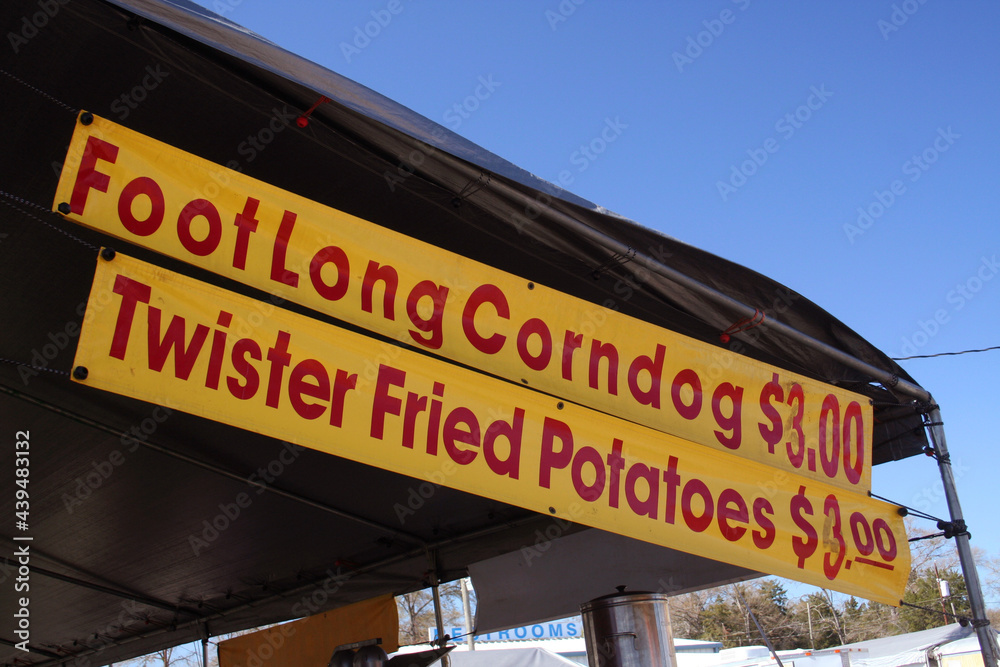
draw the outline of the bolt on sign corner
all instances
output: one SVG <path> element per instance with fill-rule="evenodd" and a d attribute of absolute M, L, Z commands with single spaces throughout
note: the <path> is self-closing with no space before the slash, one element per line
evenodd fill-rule
<path fill-rule="evenodd" d="M 708 447 L 859 493 L 870 491 L 872 410 L 867 398 L 675 333 L 498 270 L 272 186 L 89 114 L 76 127 L 55 196 L 54 208 L 73 221 L 246 284 L 349 323 L 495 375 Z"/>
<path fill-rule="evenodd" d="M 277 308 L 119 254 L 99 261 L 74 364 L 88 371 L 73 374 L 75 382 L 159 404 L 377 467 L 656 544 L 896 605 L 909 575 L 909 548 L 899 509 L 856 492 L 704 446 L 407 349 Z"/>

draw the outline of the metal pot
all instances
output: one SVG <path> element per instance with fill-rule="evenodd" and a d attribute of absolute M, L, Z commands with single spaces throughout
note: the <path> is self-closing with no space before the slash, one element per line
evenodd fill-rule
<path fill-rule="evenodd" d="M 589 667 L 674 667 L 676 662 L 666 594 L 643 592 L 625 593 L 625 586 L 618 586 L 618 593 L 597 598 L 581 605 Z"/>
<path fill-rule="evenodd" d="M 353 667 L 384 667 L 388 661 L 388 657 L 386 653 L 380 646 L 374 645 L 369 645 L 358 649 L 353 658 Z"/>

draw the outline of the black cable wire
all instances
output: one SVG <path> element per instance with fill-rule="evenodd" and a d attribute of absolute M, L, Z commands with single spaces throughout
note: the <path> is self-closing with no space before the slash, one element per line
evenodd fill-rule
<path fill-rule="evenodd" d="M 69 376 L 70 372 L 47 367 L 37 366 L 27 362 L 23 362 L 11 359 L 0 357 L 0 363 L 4 363 L 28 368 L 37 371 L 43 371 L 61 375 Z"/>
<path fill-rule="evenodd" d="M 906 602 L 901 600 L 899 605 L 931 612 L 936 614 L 939 613 L 952 618 L 959 622 L 971 623 L 973 619 L 966 616 L 951 613 L 941 609 L 934 609 Z"/>
<path fill-rule="evenodd" d="M 957 356 L 972 353 L 984 352 L 994 350 L 1000 350 L 1000 346 L 994 346 L 981 349 L 973 349 L 956 352 L 947 352 L 924 355 L 917 355 L 890 359 L 897 361 L 904 360 L 930 358 L 945 356 Z"/>
<path fill-rule="evenodd" d="M 75 115 L 78 114 L 79 110 L 75 109 L 52 95 L 28 83 L 11 73 L 1 68 L 0 72 L 18 83 L 55 103 L 61 107 L 69 111 Z"/>
<path fill-rule="evenodd" d="M 53 215 L 59 215 L 45 207 L 0 189 L 0 202 L 26 216 L 62 234 L 97 253 L 101 249 L 97 246 L 92 244 L 57 226 L 35 215 L 12 203 L 8 199 L 23 205 L 37 209 Z"/>
<path fill-rule="evenodd" d="M 937 522 L 942 522 L 943 520 L 939 518 L 916 509 L 878 495 L 874 493 L 870 493 L 871 497 L 875 498 L 906 509 L 909 513 L 916 517 Z"/>

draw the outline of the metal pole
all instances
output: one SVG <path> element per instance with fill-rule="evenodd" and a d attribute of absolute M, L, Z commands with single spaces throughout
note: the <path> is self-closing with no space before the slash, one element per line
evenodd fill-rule
<path fill-rule="evenodd" d="M 760 635 L 777 663 L 777 667 L 783 667 L 783 664 L 774 647 L 770 639 L 760 624 L 756 616 L 750 607 L 742 593 L 737 586 L 732 586 L 741 601 L 749 616 L 753 621 Z"/>
<path fill-rule="evenodd" d="M 934 446 L 952 523 L 957 524 L 961 531 L 954 538 L 967 588 L 967 592 L 973 617 L 972 622 L 978 636 L 985 667 L 997 666 L 1000 653 L 995 634 L 986 615 L 985 603 L 970 544 L 969 536 L 964 527 L 964 520 L 944 432 L 941 414 L 938 406 L 934 405 L 929 414 L 929 429 L 931 440 Z"/>
<path fill-rule="evenodd" d="M 474 630 L 472 620 L 470 598 L 467 579 L 463 577 L 460 581 L 463 605 L 466 631 L 466 641 L 469 651 L 475 651 L 474 640 Z"/>
<path fill-rule="evenodd" d="M 429 552 L 428 557 L 430 564 L 430 580 L 432 591 L 437 638 L 440 647 L 444 647 L 445 641 L 442 606 L 439 589 L 439 581 L 437 567 L 437 552 Z M 441 660 L 441 664 L 445 667 L 450 667 L 450 659 L 446 654 Z"/>
<path fill-rule="evenodd" d="M 944 591 L 937 563 L 934 564 L 936 581 L 938 586 L 941 606 L 943 623 L 944 625 L 948 625 L 949 621 L 946 610 Z"/>
<path fill-rule="evenodd" d="M 815 645 L 813 633 L 813 626 L 811 616 L 811 603 L 807 601 L 807 607 L 808 627 L 810 642 L 810 648 L 815 650 Z"/>

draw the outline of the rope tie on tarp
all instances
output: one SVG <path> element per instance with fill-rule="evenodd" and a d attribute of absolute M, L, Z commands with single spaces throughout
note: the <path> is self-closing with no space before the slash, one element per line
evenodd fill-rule
<path fill-rule="evenodd" d="M 330 102 L 332 98 L 322 95 L 314 104 L 301 114 L 296 120 L 296 125 L 300 128 L 305 128 L 308 126 L 311 115 L 323 104 Z"/>
<path fill-rule="evenodd" d="M 0 72 L 16 82 L 29 89 L 75 115 L 80 111 L 63 102 L 54 96 L 33 85 L 30 84 L 4 69 L 0 69 Z"/>
<path fill-rule="evenodd" d="M 89 249 L 95 252 L 100 251 L 99 247 L 84 240 L 68 231 L 41 218 L 21 207 L 30 207 L 54 216 L 58 216 L 58 214 L 43 206 L 7 192 L 0 188 L 0 202 L 29 218 L 51 229 L 56 231 Z"/>
<path fill-rule="evenodd" d="M 629 246 L 625 253 L 616 253 L 605 262 L 593 270 L 592 274 L 593 280 L 598 280 L 613 267 L 618 266 L 622 266 L 634 260 L 637 254 L 637 250 Z"/>
<path fill-rule="evenodd" d="M 739 333 L 747 331 L 763 324 L 766 318 L 765 312 L 755 308 L 754 314 L 751 316 L 738 321 L 731 325 L 720 334 L 719 338 L 722 343 L 727 343 L 731 340 L 731 336 Z"/>
<path fill-rule="evenodd" d="M 458 194 L 452 198 L 451 203 L 454 208 L 460 208 L 465 201 L 467 199 L 481 189 L 484 185 L 488 185 L 491 181 L 491 175 L 485 172 L 481 172 L 478 178 L 466 184 Z"/>
<path fill-rule="evenodd" d="M 897 506 L 901 516 L 913 515 L 915 517 L 935 522 L 939 533 L 918 536 L 907 540 L 912 542 L 941 537 L 949 539 L 959 536 L 971 536 L 968 530 L 968 526 L 964 520 L 947 521 L 911 507 L 901 504 L 890 499 L 871 492 L 868 496 Z"/>

